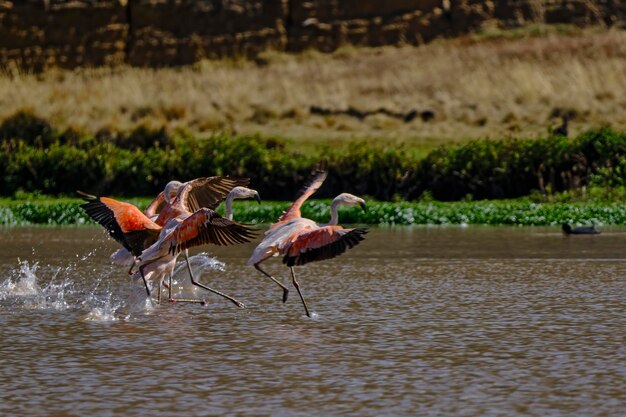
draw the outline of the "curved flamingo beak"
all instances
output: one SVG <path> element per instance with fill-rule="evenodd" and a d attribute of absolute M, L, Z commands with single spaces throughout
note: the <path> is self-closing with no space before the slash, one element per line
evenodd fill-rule
<path fill-rule="evenodd" d="M 361 207 L 363 211 L 367 211 L 367 207 L 365 202 L 363 201 L 361 202 L 359 202 L 359 206 Z"/>
<path fill-rule="evenodd" d="M 257 201 L 259 205 L 261 204 L 261 200 L 259 195 L 257 192 L 254 196 L 255 200 Z"/>

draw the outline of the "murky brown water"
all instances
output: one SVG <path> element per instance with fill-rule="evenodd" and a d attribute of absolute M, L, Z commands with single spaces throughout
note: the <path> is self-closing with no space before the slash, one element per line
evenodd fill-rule
<path fill-rule="evenodd" d="M 111 265 L 107 256 L 117 247 L 96 228 L 0 229 L 0 348 L 0 415 L 31 416 L 207 416 L 211 415 L 334 416 L 624 416 L 626 406 L 626 229 L 607 230 L 600 236 L 563 237 L 557 229 L 472 227 L 373 229 L 361 245 L 337 259 L 300 268 L 300 283 L 317 320 L 306 319 L 295 290 L 286 304 L 281 303 L 281 290 L 244 263 L 254 245 L 235 248 L 207 248 L 217 260 L 197 255 L 196 261 L 206 261 L 201 280 L 244 301 L 249 308 L 242 310 L 215 296 L 207 295 L 208 306 L 167 304 L 146 306 L 141 285 L 132 288 L 123 268 Z M 286 279 L 288 272 L 277 259 L 266 263 L 269 270 Z"/>

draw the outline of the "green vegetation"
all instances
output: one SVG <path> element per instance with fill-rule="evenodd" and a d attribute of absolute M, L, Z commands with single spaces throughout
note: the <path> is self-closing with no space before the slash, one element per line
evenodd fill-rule
<path fill-rule="evenodd" d="M 436 149 L 418 163 L 405 180 L 406 190 L 402 197 L 409 200 L 415 199 L 428 191 L 434 199 L 450 201 L 465 199 L 492 199 L 513 198 L 530 195 L 535 190 L 545 196 L 567 190 L 575 190 L 587 185 L 614 187 L 626 184 L 626 134 L 605 130 L 586 132 L 573 139 L 557 136 L 539 139 L 489 141 L 485 140 L 476 140 L 460 146 Z"/>
<path fill-rule="evenodd" d="M 622 225 L 626 224 L 626 205 L 620 203 L 603 201 L 538 203 L 527 198 L 518 200 L 459 202 L 448 203 L 431 201 L 394 203 L 386 202 L 368 201 L 368 211 L 364 212 L 357 208 L 341 209 L 340 217 L 342 224 L 437 225 L 470 224 L 501 225 L 558 225 L 564 222 L 575 224 L 602 224 Z M 81 201 L 77 199 L 56 199 L 36 198 L 27 200 L 0 200 L 0 225 L 11 226 L 40 224 L 49 225 L 76 225 L 92 223 L 79 206 Z M 261 205 L 250 201 L 239 201 L 234 204 L 235 219 L 245 223 L 266 224 L 275 221 L 284 210 L 289 206 L 289 202 L 271 202 L 263 201 Z M 329 217 L 329 200 L 313 200 L 305 203 L 302 211 L 303 215 L 321 222 L 327 221 Z M 130 199 L 131 202 L 143 208 L 149 203 L 150 199 Z"/>
<path fill-rule="evenodd" d="M 593 185 L 610 189 L 626 183 L 626 134 L 604 129 L 585 133 L 573 139 L 557 136 L 538 139 L 475 140 L 462 145 L 438 148 L 421 158 L 415 149 L 384 144 L 356 143 L 347 146 L 323 147 L 304 153 L 289 150 L 284 139 L 232 135 L 223 133 L 200 138 L 181 132 L 171 136 L 161 129 L 153 130 L 141 127 L 128 132 L 102 132 L 95 136 L 69 130 L 59 132 L 44 120 L 26 113 L 19 113 L 0 125 L 0 189 L 3 196 L 10 197 L 20 192 L 72 196 L 79 190 L 99 195 L 144 196 L 157 195 L 170 179 L 184 180 L 211 175 L 231 175 L 251 178 L 251 185 L 268 200 L 291 200 L 318 161 L 328 161 L 329 177 L 317 196 L 327 198 L 342 192 L 349 192 L 382 201 L 417 200 L 426 196 L 442 201 L 518 198 L 538 192 L 545 200 L 555 193 Z"/>

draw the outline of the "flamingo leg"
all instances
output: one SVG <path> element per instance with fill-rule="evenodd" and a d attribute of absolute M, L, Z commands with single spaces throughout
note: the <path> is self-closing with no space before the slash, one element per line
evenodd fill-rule
<path fill-rule="evenodd" d="M 172 273 L 170 272 L 168 276 L 169 282 L 168 284 L 163 283 L 168 289 L 168 301 L 171 302 L 196 303 L 202 305 L 206 305 L 206 301 L 201 299 L 191 299 L 173 298 L 172 295 Z"/>
<path fill-rule="evenodd" d="M 172 299 L 172 275 L 170 272 L 169 276 L 168 291 L 169 300 L 170 299 Z"/>
<path fill-rule="evenodd" d="M 143 265 L 139 267 L 139 269 L 142 279 L 143 279 L 147 294 L 148 297 L 152 296 L 151 295 L 149 287 L 144 273 L 144 269 L 146 265 Z"/>
<path fill-rule="evenodd" d="M 300 297 L 304 306 L 307 317 L 311 317 L 310 313 L 307 306 L 306 302 L 301 291 L 295 275 L 294 269 L 295 268 L 291 267 L 290 268 L 292 279 L 293 284 L 297 290 Z"/>
<path fill-rule="evenodd" d="M 161 302 L 161 284 L 159 283 L 158 289 L 158 293 L 157 304 L 160 304 Z"/>
<path fill-rule="evenodd" d="M 259 263 L 255 264 L 254 263 L 254 267 L 277 284 L 283 289 L 283 303 L 285 303 L 286 302 L 288 297 L 289 289 L 275 278 L 262 269 L 260 267 Z"/>
<path fill-rule="evenodd" d="M 245 305 L 234 298 L 227 295 L 219 291 L 215 290 L 196 281 L 193 274 L 187 253 L 187 250 L 184 252 L 185 258 L 189 271 L 192 284 L 193 284 L 223 297 L 229 300 L 239 307 L 241 308 L 245 308 Z"/>
<path fill-rule="evenodd" d="M 129 275 L 132 275 L 133 272 L 132 272 L 134 268 L 135 267 L 137 262 L 137 258 L 135 256 L 134 260 L 129 269 L 128 272 Z"/>
<path fill-rule="evenodd" d="M 172 296 L 172 275 L 170 272 L 169 277 L 169 283 L 167 284 L 166 285 L 163 281 L 163 285 L 167 288 L 168 288 L 168 301 L 173 302 L 181 302 L 198 303 L 202 305 L 206 304 L 205 300 L 195 299 L 174 299 Z"/>

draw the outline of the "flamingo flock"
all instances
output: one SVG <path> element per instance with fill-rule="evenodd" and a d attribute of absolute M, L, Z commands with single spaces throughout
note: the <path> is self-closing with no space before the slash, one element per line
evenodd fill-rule
<path fill-rule="evenodd" d="M 128 273 L 135 281 L 142 280 L 149 299 L 152 295 L 150 282 L 158 287 L 157 303 L 161 303 L 161 286 L 168 288 L 168 302 L 184 302 L 206 304 L 203 299 L 172 298 L 172 275 L 179 255 L 183 253 L 192 284 L 227 299 L 240 308 L 245 308 L 244 304 L 228 295 L 198 282 L 189 263 L 188 249 L 204 245 L 231 245 L 248 243 L 257 236 L 258 229 L 233 220 L 232 200 L 253 198 L 261 203 L 258 192 L 248 187 L 250 180 L 246 178 L 235 178 L 227 176 L 214 176 L 195 179 L 184 183 L 172 180 L 143 212 L 134 205 L 107 197 L 100 197 L 77 191 L 85 201 L 81 206 L 93 220 L 103 226 L 110 236 L 123 247 L 110 256 L 114 263 L 129 266 Z M 287 302 L 289 290 L 284 284 L 261 268 L 260 264 L 272 257 L 282 256 L 282 262 L 289 268 L 292 282 L 298 293 L 307 316 L 312 317 L 295 274 L 294 267 L 339 256 L 362 241 L 367 232 L 365 228 L 344 228 L 338 224 L 338 210 L 341 205 L 356 205 L 365 210 L 367 205 L 362 198 L 346 193 L 339 194 L 331 203 L 329 223 L 321 224 L 301 216 L 301 208 L 304 202 L 321 187 L 327 175 L 326 169 L 317 169 L 294 202 L 266 232 L 246 263 L 252 266 L 279 286 L 283 290 L 282 302 Z M 224 202 L 224 217 L 215 211 Z"/>

